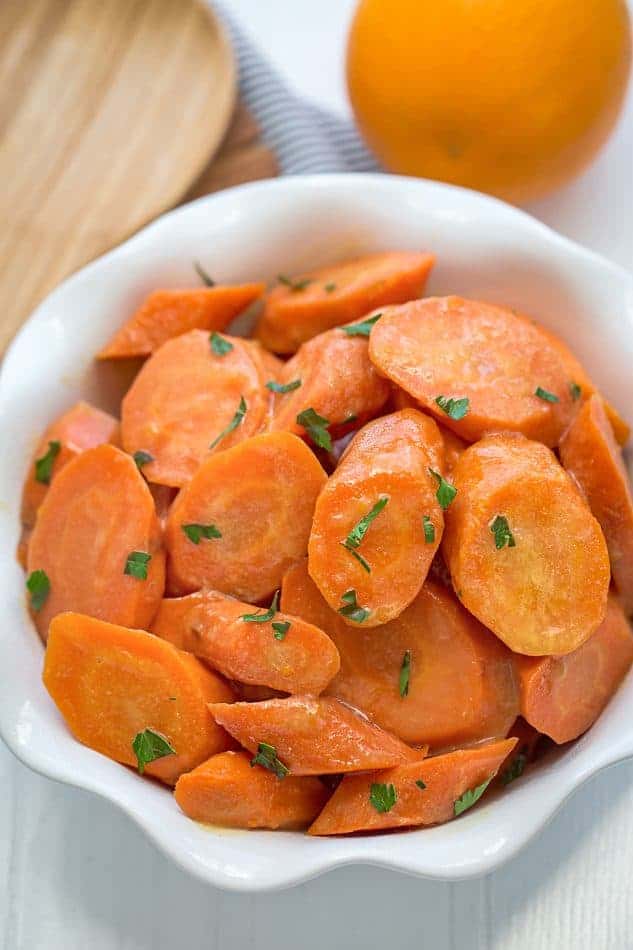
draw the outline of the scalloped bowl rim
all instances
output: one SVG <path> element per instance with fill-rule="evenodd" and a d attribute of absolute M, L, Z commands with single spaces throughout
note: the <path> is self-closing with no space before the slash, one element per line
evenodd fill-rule
<path fill-rule="evenodd" d="M 0 633 L 0 662 L 13 672 L 0 696 L 0 735 L 19 760 L 45 776 L 95 793 L 121 807 L 163 852 L 192 874 L 222 888 L 252 893 L 291 886 L 338 867 L 353 864 L 373 865 L 433 879 L 454 880 L 489 873 L 518 852 L 544 826 L 573 791 L 603 768 L 633 756 L 633 679 L 629 676 L 594 727 L 576 743 L 556 753 L 500 795 L 493 795 L 458 821 L 438 827 L 374 836 L 314 839 L 300 833 L 230 831 L 197 825 L 182 816 L 168 791 L 76 743 L 68 733 L 40 681 L 42 650 L 25 608 L 21 571 L 14 563 L 20 483 L 37 435 L 48 420 L 79 397 L 112 392 L 93 366 L 91 356 L 141 296 L 154 286 L 192 283 L 191 261 L 196 251 L 224 282 L 273 277 L 281 263 L 290 272 L 342 256 L 398 245 L 438 251 L 438 265 L 427 292 L 468 292 L 522 307 L 568 338 L 605 392 L 625 416 L 633 391 L 628 372 L 633 356 L 633 276 L 560 235 L 521 211 L 480 193 L 429 181 L 377 174 L 299 176 L 251 183 L 214 194 L 165 214 L 124 243 L 67 279 L 40 304 L 8 349 L 0 377 L 0 416 L 5 449 L 0 460 L 0 598 L 6 621 Z M 610 345 L 608 365 L 598 344 L 607 339 Z M 572 330 L 568 315 L 573 305 L 576 321 Z"/>

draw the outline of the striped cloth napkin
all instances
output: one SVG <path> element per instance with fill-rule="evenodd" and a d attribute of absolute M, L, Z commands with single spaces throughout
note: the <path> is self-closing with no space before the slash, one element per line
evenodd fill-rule
<path fill-rule="evenodd" d="M 244 34 L 229 11 L 219 3 L 214 3 L 214 7 L 230 34 L 238 65 L 241 98 L 258 122 L 264 142 L 276 155 L 282 174 L 293 174 L 356 171 L 374 171 L 378 169 L 376 161 L 366 148 L 353 125 L 296 96 Z"/>

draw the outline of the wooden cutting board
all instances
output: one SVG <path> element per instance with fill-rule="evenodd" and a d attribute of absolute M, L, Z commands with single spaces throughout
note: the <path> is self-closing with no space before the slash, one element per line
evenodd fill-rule
<path fill-rule="evenodd" d="M 62 278 L 113 246 L 165 210 L 182 201 L 236 183 L 277 173 L 273 155 L 260 143 L 258 129 L 243 107 L 234 112 L 236 83 L 234 58 L 223 28 L 206 5 L 196 0 L 0 0 L 0 221 L 0 353 L 35 306 Z"/>

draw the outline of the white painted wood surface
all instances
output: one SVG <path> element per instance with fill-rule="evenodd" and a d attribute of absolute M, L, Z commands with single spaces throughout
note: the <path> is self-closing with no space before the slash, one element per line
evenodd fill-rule
<path fill-rule="evenodd" d="M 292 950 L 500 950 L 631 950 L 633 946 L 633 793 L 633 762 L 621 764 L 594 778 L 567 803 L 541 835 L 508 865 L 486 879 L 449 885 L 415 880 L 377 869 L 348 868 L 280 894 L 251 897 L 223 893 L 192 880 L 164 858 L 127 819 L 108 804 L 88 794 L 57 785 L 26 770 L 0 744 L 0 949 L 5 950 Z M 343 113 L 346 109 L 339 60 L 350 0 L 226 0 L 298 90 Z M 633 92 L 624 122 L 596 165 L 579 181 L 532 210 L 550 224 L 626 266 L 633 267 Z"/>

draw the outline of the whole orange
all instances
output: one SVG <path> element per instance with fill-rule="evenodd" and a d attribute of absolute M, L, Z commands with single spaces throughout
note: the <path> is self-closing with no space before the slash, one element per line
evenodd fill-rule
<path fill-rule="evenodd" d="M 354 17 L 348 41 L 347 73 L 350 98 L 362 134 L 379 159 L 390 170 L 464 185 L 520 202 L 539 196 L 579 173 L 609 135 L 624 99 L 631 59 L 630 23 L 625 0 L 361 0 Z"/>

